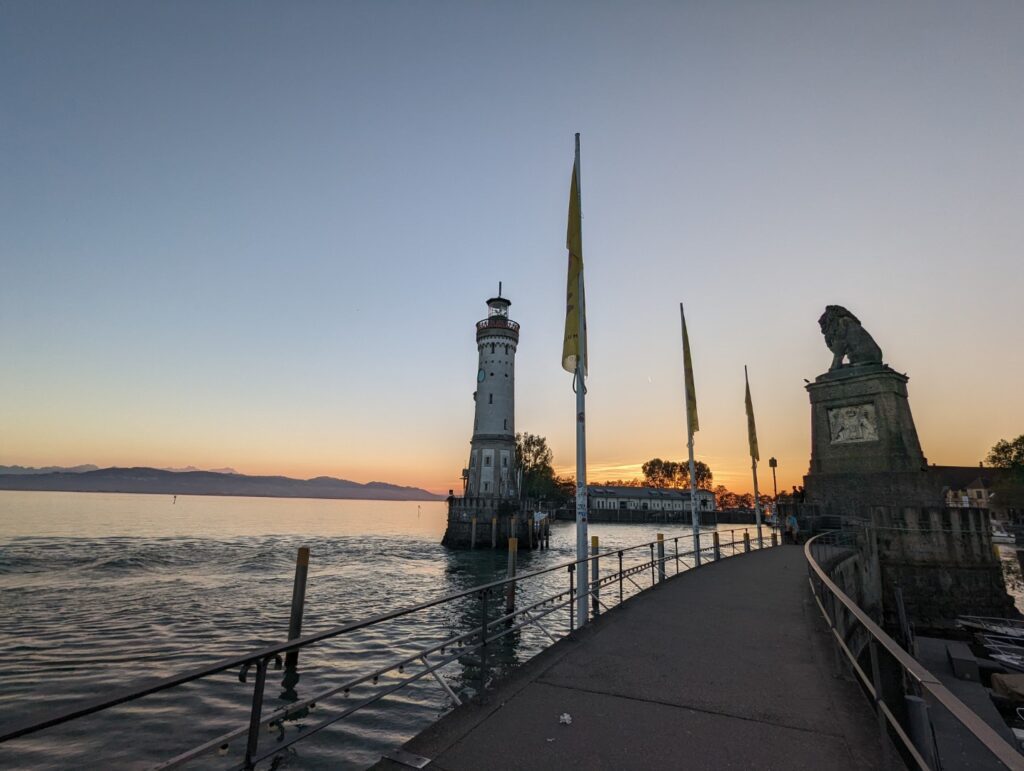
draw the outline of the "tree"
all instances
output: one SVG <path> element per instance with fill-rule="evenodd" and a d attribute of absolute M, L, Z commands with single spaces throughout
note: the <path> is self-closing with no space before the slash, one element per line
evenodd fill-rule
<path fill-rule="evenodd" d="M 1000 440 L 993 446 L 986 459 L 992 467 L 1003 470 L 1003 474 L 996 478 L 993 485 L 993 503 L 999 507 L 1024 508 L 1024 434 L 1011 441 Z"/>
<path fill-rule="evenodd" d="M 986 459 L 989 464 L 996 468 L 1024 470 L 1024 434 L 1011 441 L 1000 440 L 992 447 Z"/>
<path fill-rule="evenodd" d="M 738 508 L 738 495 L 730 491 L 722 485 L 718 485 L 713 491 L 716 501 L 716 507 L 721 510 L 724 509 Z"/>
<path fill-rule="evenodd" d="M 533 500 L 558 500 L 563 496 L 564 481 L 556 477 L 551 464 L 553 457 L 544 437 L 527 433 L 518 433 L 516 437 L 516 464 L 522 474 L 521 493 L 522 497 Z"/>
<path fill-rule="evenodd" d="M 682 462 L 666 461 L 659 458 L 654 458 L 643 464 L 642 469 L 646 482 L 649 486 L 659 488 L 685 488 L 690 486 L 688 462 Z M 695 461 L 696 486 L 701 489 L 712 490 L 713 475 L 709 467 L 703 461 Z"/>

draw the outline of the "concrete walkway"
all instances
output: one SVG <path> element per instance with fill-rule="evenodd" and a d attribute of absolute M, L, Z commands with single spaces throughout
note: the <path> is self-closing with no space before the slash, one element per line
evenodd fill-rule
<path fill-rule="evenodd" d="M 485 705 L 465 704 L 407 743 L 405 750 L 432 759 L 431 769 L 475 771 L 483 769 L 729 769 L 880 769 L 876 723 L 865 698 L 849 679 L 835 677 L 826 628 L 809 593 L 802 549 L 788 546 L 743 555 L 682 574 L 610 611 L 572 638 L 558 642 L 495 689 Z M 571 714 L 571 726 L 558 723 L 561 713 Z M 382 761 L 381 768 L 400 768 L 389 761 Z"/>

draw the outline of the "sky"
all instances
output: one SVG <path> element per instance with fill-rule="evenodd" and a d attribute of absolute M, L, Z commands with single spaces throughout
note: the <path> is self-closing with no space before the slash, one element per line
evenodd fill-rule
<path fill-rule="evenodd" d="M 678 303 L 686 303 L 701 426 L 695 449 L 721 484 L 750 491 L 742 368 L 749 366 L 762 457 L 761 488 L 770 485 L 766 457 L 777 456 L 780 488 L 802 483 L 810 454 L 810 409 L 803 382 L 825 372 L 831 360 L 816 323 L 826 304 L 842 304 L 858 316 L 894 368 L 909 375 L 910 402 L 926 457 L 938 464 L 974 465 L 997 440 L 1024 434 L 1021 290 L 1024 285 L 1024 5 L 1013 2 L 460 3 L 456 2 L 58 2 L 8 0 L 0 4 L 0 464 L 198 466 L 458 489 L 468 455 L 477 364 L 474 330 L 500 280 L 522 331 L 516 366 L 516 429 L 547 436 L 559 471 L 575 468 L 573 377 L 560 368 L 565 296 L 565 228 L 574 131 L 582 134 L 583 233 L 590 353 L 587 406 L 589 478 L 632 477 L 649 457 L 686 457 Z"/>

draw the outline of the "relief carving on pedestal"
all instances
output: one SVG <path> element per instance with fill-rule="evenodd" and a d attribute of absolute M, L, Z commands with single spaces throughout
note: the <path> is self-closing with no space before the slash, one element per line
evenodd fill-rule
<path fill-rule="evenodd" d="M 831 444 L 857 443 L 875 441 L 879 439 L 875 409 L 873 404 L 867 404 L 853 405 L 830 409 L 828 411 Z"/>

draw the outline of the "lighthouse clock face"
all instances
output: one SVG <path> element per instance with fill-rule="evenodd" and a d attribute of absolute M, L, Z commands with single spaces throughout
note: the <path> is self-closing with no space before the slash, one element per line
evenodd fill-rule
<path fill-rule="evenodd" d="M 483 368 L 479 368 L 477 378 L 478 382 L 483 382 L 485 378 L 485 372 Z"/>

